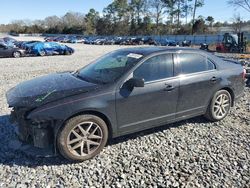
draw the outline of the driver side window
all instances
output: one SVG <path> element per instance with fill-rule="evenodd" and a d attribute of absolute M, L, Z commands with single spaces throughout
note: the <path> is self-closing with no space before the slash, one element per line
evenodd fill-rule
<path fill-rule="evenodd" d="M 163 55 L 158 55 L 150 58 L 147 60 L 134 71 L 133 76 L 136 78 L 142 78 L 147 82 L 163 79 L 168 78 L 173 76 L 173 58 L 172 54 L 161 54 Z"/>

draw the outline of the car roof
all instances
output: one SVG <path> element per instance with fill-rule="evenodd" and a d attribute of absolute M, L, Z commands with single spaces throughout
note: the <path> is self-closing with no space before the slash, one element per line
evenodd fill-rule
<path fill-rule="evenodd" d="M 183 47 L 138 47 L 134 48 L 129 48 L 121 49 L 121 51 L 125 51 L 133 53 L 142 54 L 140 55 L 146 56 L 157 53 L 164 52 L 169 52 L 186 51 L 193 52 L 202 53 L 202 51 L 198 49 Z"/>

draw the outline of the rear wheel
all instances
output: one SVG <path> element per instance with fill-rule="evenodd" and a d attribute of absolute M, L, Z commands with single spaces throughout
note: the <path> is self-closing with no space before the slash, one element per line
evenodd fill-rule
<path fill-rule="evenodd" d="M 16 58 L 20 58 L 21 57 L 21 53 L 17 51 L 13 52 L 13 57 Z"/>
<path fill-rule="evenodd" d="M 106 123 L 100 118 L 96 116 L 92 115 L 81 115 L 73 118 L 68 121 L 60 132 L 59 132 L 57 140 L 58 148 L 61 154 L 66 158 L 70 160 L 79 161 L 83 161 L 92 158 L 101 152 L 107 142 L 108 136 L 108 129 Z"/>
<path fill-rule="evenodd" d="M 207 111 L 205 115 L 206 118 L 212 121 L 219 121 L 225 118 L 227 115 L 229 113 L 232 102 L 232 100 L 231 96 L 229 92 L 225 90 L 221 90 L 217 92 L 216 92 L 208 107 Z"/>

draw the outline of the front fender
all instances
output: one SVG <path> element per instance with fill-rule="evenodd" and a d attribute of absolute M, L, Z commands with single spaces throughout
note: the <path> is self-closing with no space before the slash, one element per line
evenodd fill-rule
<path fill-rule="evenodd" d="M 112 126 L 113 133 L 117 130 L 116 122 L 115 103 L 115 94 L 111 92 L 106 93 L 100 93 L 93 96 L 74 96 L 69 98 L 56 101 L 46 104 L 37 108 L 33 110 L 28 114 L 26 118 L 32 121 L 37 122 L 55 121 L 60 122 L 64 122 L 71 117 L 77 114 L 88 111 L 100 113 L 106 116 L 109 120 Z"/>

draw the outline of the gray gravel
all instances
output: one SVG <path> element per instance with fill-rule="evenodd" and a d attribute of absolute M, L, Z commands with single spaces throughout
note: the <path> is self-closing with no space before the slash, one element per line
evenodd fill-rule
<path fill-rule="evenodd" d="M 215 123 L 211 123 L 200 117 L 184 121 L 112 140 L 100 155 L 91 160 L 82 163 L 72 164 L 68 162 L 60 157 L 50 158 L 34 158 L 21 152 L 24 146 L 16 139 L 14 132 L 15 126 L 10 124 L 8 118 L 9 110 L 6 104 L 5 93 L 6 91 L 20 82 L 38 76 L 59 71 L 73 70 L 79 68 L 99 56 L 120 47 L 116 46 L 89 46 L 77 44 L 72 46 L 77 49 L 76 53 L 72 56 L 39 57 L 15 59 L 0 59 L 0 148 L 0 187 L 250 187 L 250 93 L 250 88 L 245 88 L 245 96 L 236 106 L 225 120 Z"/>

